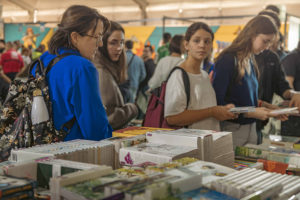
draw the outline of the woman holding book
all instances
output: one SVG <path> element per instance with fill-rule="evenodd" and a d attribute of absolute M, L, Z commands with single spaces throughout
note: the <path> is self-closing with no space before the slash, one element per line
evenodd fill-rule
<path fill-rule="evenodd" d="M 212 130 L 220 130 L 219 121 L 235 118 L 235 115 L 228 110 L 233 107 L 233 105 L 217 106 L 216 97 L 207 73 L 200 67 L 203 60 L 210 54 L 212 47 L 214 36 L 213 32 L 207 24 L 200 22 L 192 24 L 187 30 L 185 36 L 184 45 L 187 52 L 187 59 L 179 66 L 186 71 L 189 79 L 190 87 L 190 100 L 187 106 L 187 97 L 185 92 L 185 88 L 183 80 L 182 71 L 176 70 L 173 72 L 167 82 L 165 100 L 165 116 L 168 124 L 175 126 L 187 126 L 190 128 Z"/>
<path fill-rule="evenodd" d="M 263 15 L 255 17 L 248 22 L 244 28 L 228 48 L 222 51 L 220 55 L 217 57 L 215 67 L 215 76 L 213 82 L 213 84 L 216 94 L 218 105 L 225 105 L 229 103 L 233 104 L 237 107 L 249 107 L 247 106 L 257 107 L 254 112 L 250 112 L 239 115 L 237 119 L 221 122 L 221 128 L 224 131 L 229 131 L 233 132 L 233 142 L 234 146 L 242 146 L 248 143 L 257 144 L 256 119 L 265 120 L 271 116 L 269 109 L 260 106 L 258 102 L 258 83 L 259 71 L 254 56 L 261 53 L 271 45 L 277 34 L 277 28 L 271 17 Z"/>

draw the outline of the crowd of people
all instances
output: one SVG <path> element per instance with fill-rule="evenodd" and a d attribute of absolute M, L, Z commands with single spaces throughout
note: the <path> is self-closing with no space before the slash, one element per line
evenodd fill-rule
<path fill-rule="evenodd" d="M 44 47 L 37 48 L 38 56 L 46 67 L 53 58 L 66 53 L 71 54 L 54 65 L 47 77 L 52 105 L 55 128 L 57 129 L 74 117 L 76 121 L 64 140 L 79 139 L 99 140 L 112 136 L 112 131 L 126 127 L 131 120 L 136 118 L 143 119 L 151 91 L 160 86 L 167 78 L 174 67 L 179 66 L 187 73 L 190 85 L 190 98 L 188 103 L 181 70 L 177 70 L 169 77 L 166 89 L 164 114 L 168 124 L 173 126 L 203 129 L 228 131 L 232 132 L 234 145 L 244 145 L 248 143 L 262 143 L 261 131 L 269 118 L 274 117 L 286 122 L 290 116 L 271 114 L 271 111 L 280 107 L 271 104 L 274 93 L 290 101 L 290 106 L 300 107 L 300 85 L 300 41 L 297 49 L 289 53 L 283 51 L 281 43 L 283 38 L 279 31 L 281 23 L 278 15 L 280 10 L 275 6 L 269 6 L 248 22 L 232 43 L 213 60 L 213 49 L 214 33 L 206 23 L 196 22 L 190 25 L 184 35 L 175 35 L 171 38 L 171 33 L 164 33 L 163 38 L 163 44 L 157 51 L 157 58 L 153 58 L 154 48 L 150 45 L 145 45 L 141 58 L 133 53 L 133 41 L 129 40 L 125 41 L 125 30 L 119 23 L 109 20 L 94 9 L 84 6 L 75 5 L 68 8 L 64 13 L 56 31 L 50 40 L 48 46 L 48 51 L 44 52 Z M 10 82 L 17 77 L 27 75 L 26 68 L 29 64 L 33 54 L 30 50 L 10 42 L 0 41 L 1 58 L 0 65 L 1 96 L 3 101 Z M 255 107 L 255 111 L 242 114 L 230 112 L 231 107 Z M 294 121 L 300 121 L 299 117 L 293 117 Z"/>

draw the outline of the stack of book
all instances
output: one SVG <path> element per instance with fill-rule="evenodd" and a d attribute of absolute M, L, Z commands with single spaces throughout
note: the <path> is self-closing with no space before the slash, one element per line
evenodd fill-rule
<path fill-rule="evenodd" d="M 211 188 L 219 192 L 224 193 L 238 199 L 278 199 L 282 200 L 284 199 L 288 199 L 292 196 L 300 192 L 300 178 L 295 176 L 286 175 L 271 173 L 265 171 L 253 169 L 245 169 L 228 175 L 220 179 L 211 182 Z"/>
<path fill-rule="evenodd" d="M 79 171 L 56 177 L 51 178 L 49 183 L 50 187 L 51 197 L 52 200 L 60 200 L 62 195 L 63 190 L 62 189 L 63 187 L 68 186 L 79 183 L 83 183 L 100 177 L 112 174 L 113 172 L 112 168 L 107 166 L 99 166 L 98 168 L 94 168 L 82 171 Z M 78 195 L 84 191 L 80 191 L 76 196 L 80 197 L 82 195 Z M 70 198 L 75 200 L 77 198 Z"/>
<path fill-rule="evenodd" d="M 146 134 L 147 141 L 151 143 L 163 144 L 181 146 L 187 146 L 197 148 L 199 152 L 197 158 L 201 160 L 214 162 L 225 166 L 232 167 L 234 162 L 234 155 L 232 138 L 232 134 L 229 132 L 217 132 L 208 130 L 188 129 L 178 129 L 180 130 L 168 131 L 157 131 L 151 132 Z"/>
<path fill-rule="evenodd" d="M 61 196 L 65 199 L 133 199 L 163 199 L 171 196 L 174 198 L 179 195 L 179 196 L 183 193 L 197 189 L 203 186 L 209 187 L 211 181 L 212 181 L 222 178 L 227 175 L 236 172 L 233 169 L 209 162 L 203 161 L 197 161 L 191 158 L 184 158 L 168 164 L 164 164 L 157 166 L 149 166 L 143 171 L 143 175 L 134 168 L 131 171 L 119 169 L 113 173 L 86 181 L 82 181 L 74 184 L 64 186 L 61 191 Z M 219 196 L 223 196 L 220 193 Z"/>
<path fill-rule="evenodd" d="M 268 146 L 277 146 L 285 148 L 294 149 L 300 149 L 300 137 L 283 136 L 279 135 L 269 135 L 265 137 L 264 137 L 263 141 L 263 145 Z"/>
<path fill-rule="evenodd" d="M 74 200 L 79 199 L 100 199 L 104 198 L 111 199 L 126 199 L 130 200 L 135 198 L 153 200 L 151 199 L 163 198 L 168 196 L 171 194 L 177 194 L 188 191 L 196 189 L 201 187 L 201 175 L 194 172 L 182 169 L 173 169 L 163 173 L 155 174 L 145 177 L 132 177 L 127 179 L 116 176 L 116 174 L 111 174 L 94 179 L 72 185 L 64 186 L 61 191 L 61 196 L 65 199 L 70 199 Z"/>
<path fill-rule="evenodd" d="M 28 148 L 12 150 L 11 152 L 10 161 L 20 162 L 24 161 L 28 161 L 40 158 L 47 157 L 54 157 L 65 160 L 77 161 L 80 162 L 96 164 L 102 164 L 112 166 L 114 165 L 114 146 L 111 142 L 107 141 L 97 141 L 85 140 L 77 139 L 79 140 L 74 140 L 66 142 L 62 142 L 35 146 Z"/>
<path fill-rule="evenodd" d="M 216 133 L 212 133 L 213 141 L 213 158 L 214 158 L 213 162 L 218 164 L 226 166 L 231 167 L 234 165 L 234 159 L 235 157 L 233 147 L 232 133 L 230 132 L 214 132 Z"/>
<path fill-rule="evenodd" d="M 72 173 L 77 171 L 86 170 L 92 169 L 101 167 L 99 165 L 70 161 L 58 159 L 48 158 L 44 158 L 42 159 L 38 159 L 33 161 L 21 162 L 16 163 L 5 166 L 3 166 L 3 172 L 7 175 L 20 178 L 29 178 L 38 182 L 36 186 L 49 189 L 49 184 L 50 178 L 60 176 L 66 174 Z"/>
<path fill-rule="evenodd" d="M 134 176 L 138 176 L 145 177 L 152 174 L 158 173 L 162 173 L 168 170 L 179 168 L 190 164 L 195 162 L 199 161 L 198 159 L 187 157 L 186 157 L 174 161 L 157 165 L 153 165 L 149 164 L 150 165 L 144 165 L 139 167 L 135 166 L 134 167 L 128 166 L 123 166 L 123 167 L 116 170 L 116 172 L 120 177 L 125 178 L 129 178 Z"/>
<path fill-rule="evenodd" d="M 197 159 L 208 161 L 213 161 L 213 144 L 212 133 L 213 132 L 209 131 L 194 129 L 177 129 L 179 130 L 165 131 L 158 131 L 147 133 L 146 136 L 147 142 L 157 144 L 167 145 L 182 146 L 196 148 L 198 152 L 196 156 Z"/>
<path fill-rule="evenodd" d="M 4 176 L 0 176 L 0 199 L 34 199 L 34 190 L 36 187 L 36 182 L 31 180 L 25 179 L 16 178 L 12 177 Z"/>
<path fill-rule="evenodd" d="M 136 145 L 141 144 L 146 142 L 146 137 L 143 133 L 142 135 L 137 135 L 133 137 L 115 137 L 109 138 L 103 141 L 109 142 L 109 143 L 113 144 L 114 148 L 114 155 L 107 155 L 109 156 L 113 156 L 114 160 L 113 166 L 113 169 L 117 169 L 120 168 L 119 154 L 121 148 L 130 147 Z"/>
<path fill-rule="evenodd" d="M 258 159 L 270 160 L 288 164 L 296 168 L 300 168 L 300 151 L 296 149 L 290 149 L 281 147 L 269 146 L 259 145 L 247 144 L 246 146 L 240 147 L 236 147 L 235 152 L 236 156 L 253 158 Z"/>
<path fill-rule="evenodd" d="M 198 157 L 198 149 L 193 147 L 185 146 L 179 146 L 162 144 L 150 143 L 144 143 L 130 147 L 121 148 L 119 154 L 120 164 L 123 165 L 136 166 L 140 166 L 151 163 L 152 165 L 165 163 L 173 161 L 173 160 L 185 157 Z"/>

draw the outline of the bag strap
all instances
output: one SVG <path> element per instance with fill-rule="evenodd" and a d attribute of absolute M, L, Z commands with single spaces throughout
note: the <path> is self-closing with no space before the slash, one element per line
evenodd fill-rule
<path fill-rule="evenodd" d="M 129 67 L 133 60 L 135 56 L 135 54 L 133 54 L 129 62 L 128 63 L 128 67 Z"/>
<path fill-rule="evenodd" d="M 190 84 L 189 77 L 186 71 L 182 68 L 178 66 L 175 66 L 171 71 L 168 76 L 167 81 L 168 81 L 172 73 L 176 70 L 181 70 L 182 74 L 183 81 L 185 89 L 185 91 L 187 98 L 187 105 L 186 107 L 187 109 L 190 101 Z"/>
<path fill-rule="evenodd" d="M 46 76 L 56 63 L 60 62 L 59 61 L 65 57 L 72 55 L 77 55 L 73 53 L 65 53 L 60 55 L 59 55 L 50 61 L 46 68 L 46 69 L 44 73 L 45 77 Z M 60 130 L 64 130 L 64 129 L 68 130 L 66 131 L 68 134 L 71 130 L 71 129 L 76 121 L 76 117 L 73 117 L 73 118 L 64 124 L 62 125 Z"/>
<path fill-rule="evenodd" d="M 70 55 L 77 55 L 73 53 L 65 53 L 60 55 L 59 55 L 50 61 L 45 70 L 45 68 L 42 61 L 41 61 L 40 57 L 32 61 L 30 65 L 29 70 L 28 78 L 32 77 L 32 75 L 31 73 L 34 67 L 36 66 L 35 71 L 35 75 L 39 74 L 44 76 L 48 74 L 48 73 L 52 68 L 55 64 L 63 58 Z"/>
<path fill-rule="evenodd" d="M 71 129 L 75 123 L 76 121 L 76 117 L 73 117 L 73 118 L 61 126 L 60 130 L 66 130 L 64 129 L 68 130 L 65 132 L 69 133 L 71 130 Z"/>
<path fill-rule="evenodd" d="M 72 55 L 77 55 L 73 53 L 65 53 L 60 55 L 59 55 L 50 61 L 46 68 L 44 75 L 47 75 L 54 65 L 58 62 L 65 57 Z"/>

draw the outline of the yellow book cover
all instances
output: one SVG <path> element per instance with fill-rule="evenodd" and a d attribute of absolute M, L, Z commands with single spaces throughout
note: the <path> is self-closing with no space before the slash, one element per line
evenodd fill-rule
<path fill-rule="evenodd" d="M 150 132 L 160 130 L 173 130 L 171 129 L 160 128 L 146 127 L 137 127 L 131 126 L 133 127 L 129 127 L 115 131 L 113 133 L 113 137 L 130 137 L 138 135 L 147 134 L 145 133 Z"/>

